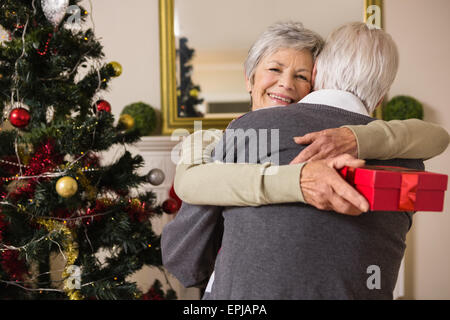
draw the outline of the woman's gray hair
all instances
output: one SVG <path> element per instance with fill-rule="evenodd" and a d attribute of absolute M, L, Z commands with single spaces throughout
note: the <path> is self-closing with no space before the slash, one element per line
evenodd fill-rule
<path fill-rule="evenodd" d="M 360 98 L 370 113 L 374 110 L 378 103 L 387 93 L 395 78 L 398 68 L 399 60 L 397 48 L 391 36 L 384 31 L 361 22 L 352 22 L 344 25 L 333 31 L 327 39 L 324 47 L 317 59 L 317 72 L 314 85 L 314 90 L 325 89 L 335 89 L 350 92 Z"/>
<path fill-rule="evenodd" d="M 251 84 L 253 84 L 255 70 L 260 61 L 266 56 L 270 55 L 283 48 L 292 48 L 299 51 L 308 50 L 312 55 L 314 61 L 324 45 L 324 40 L 320 35 L 308 29 L 304 28 L 302 23 L 298 22 L 279 22 L 269 27 L 257 40 L 250 49 L 244 65 L 246 77 L 249 79 Z"/>

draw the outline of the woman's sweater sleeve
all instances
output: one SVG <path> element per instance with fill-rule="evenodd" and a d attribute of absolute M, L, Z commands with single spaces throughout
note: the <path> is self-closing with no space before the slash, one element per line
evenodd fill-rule
<path fill-rule="evenodd" d="M 273 203 L 304 202 L 300 186 L 300 175 L 303 164 L 277 166 L 269 162 L 261 164 L 211 162 L 211 152 L 222 137 L 221 131 L 202 130 L 194 133 L 186 138 L 182 145 L 181 160 L 177 166 L 174 184 L 175 193 L 184 201 L 193 204 L 202 205 L 235 206 L 256 206 Z"/>
<path fill-rule="evenodd" d="M 375 120 L 366 125 L 351 125 L 343 126 L 352 130 L 356 137 L 358 148 L 358 158 L 363 159 L 378 159 L 383 160 L 397 158 L 422 159 L 426 160 L 438 155 L 447 149 L 450 139 L 448 132 L 440 126 L 435 124 L 417 119 L 409 119 L 405 120 L 393 120 L 389 121 Z"/>

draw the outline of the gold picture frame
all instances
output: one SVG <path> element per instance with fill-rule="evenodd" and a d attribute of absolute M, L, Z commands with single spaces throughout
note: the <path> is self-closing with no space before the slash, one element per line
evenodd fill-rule
<path fill-rule="evenodd" d="M 225 129 L 233 117 L 214 118 L 192 117 L 187 118 L 179 117 L 177 112 L 176 89 L 176 53 L 174 31 L 174 0 L 159 0 L 160 37 L 161 94 L 162 135 L 169 135 L 178 129 L 194 132 L 194 121 L 201 121 L 202 129 Z"/>
<path fill-rule="evenodd" d="M 197 120 L 201 125 L 201 129 L 209 129 L 213 128 L 222 130 L 226 128 L 230 121 L 234 120 L 234 116 L 215 118 L 191 117 L 179 117 L 177 111 L 177 105 L 176 62 L 176 53 L 174 29 L 174 0 L 159 0 L 160 50 L 161 84 L 161 99 L 162 135 L 171 135 L 177 130 L 184 130 L 184 132 L 194 132 L 194 124 Z M 371 19 L 382 26 L 382 0 L 364 0 L 364 23 Z M 374 116 L 381 119 L 381 106 L 375 110 Z M 379 10 L 374 11 L 373 5 L 378 6 Z"/>

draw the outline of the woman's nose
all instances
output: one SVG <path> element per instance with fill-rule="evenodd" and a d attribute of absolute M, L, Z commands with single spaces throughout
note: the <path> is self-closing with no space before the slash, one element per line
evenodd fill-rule
<path fill-rule="evenodd" d="M 286 73 L 282 74 L 279 80 L 279 86 L 281 86 L 288 90 L 291 89 L 293 89 L 294 85 L 294 80 L 292 76 Z"/>

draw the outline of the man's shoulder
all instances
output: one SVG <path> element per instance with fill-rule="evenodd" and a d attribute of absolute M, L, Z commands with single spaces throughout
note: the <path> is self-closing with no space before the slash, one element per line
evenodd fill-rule
<path fill-rule="evenodd" d="M 230 123 L 228 127 L 229 129 L 254 125 L 258 123 L 266 124 L 276 121 L 277 123 L 284 122 L 288 122 L 293 120 L 300 121 L 300 119 L 311 118 L 330 119 L 341 119 L 345 121 L 349 120 L 349 123 L 362 124 L 375 120 L 376 119 L 370 117 L 336 107 L 327 105 L 307 103 L 302 103 L 300 102 L 286 106 L 268 107 L 249 112 L 237 118 Z"/>
<path fill-rule="evenodd" d="M 259 120 L 273 119 L 273 117 L 279 118 L 284 116 L 288 114 L 294 114 L 299 112 L 298 106 L 302 104 L 296 103 L 288 106 L 279 106 L 269 107 L 263 108 L 248 112 L 242 115 L 231 121 L 228 127 L 229 128 L 242 125 L 249 122 L 253 122 Z"/>

